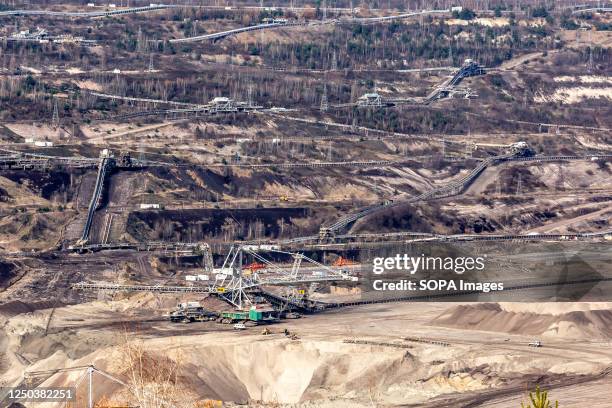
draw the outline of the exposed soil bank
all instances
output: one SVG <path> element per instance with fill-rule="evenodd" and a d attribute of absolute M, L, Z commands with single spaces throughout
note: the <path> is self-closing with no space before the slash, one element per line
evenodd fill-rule
<path fill-rule="evenodd" d="M 464 329 L 493 331 L 520 334 L 551 336 L 570 338 L 608 339 L 612 338 L 612 310 L 578 310 L 562 312 L 547 310 L 538 312 L 534 308 L 530 311 L 526 308 L 518 309 L 521 311 L 508 310 L 501 305 L 493 303 L 486 304 L 462 305 L 453 307 L 434 319 L 433 324 L 437 325 Z"/>

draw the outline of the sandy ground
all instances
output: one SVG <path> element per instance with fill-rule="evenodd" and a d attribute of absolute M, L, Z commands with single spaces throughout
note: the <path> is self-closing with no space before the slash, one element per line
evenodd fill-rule
<path fill-rule="evenodd" d="M 544 337 L 544 348 L 532 348 L 526 344 L 533 339 L 532 335 L 433 326 L 431 321 L 456 305 L 447 303 L 403 303 L 355 307 L 286 321 L 269 327 L 274 334 L 262 336 L 258 327 L 235 333 L 231 327 L 214 323 L 174 324 L 158 319 L 160 312 L 146 312 L 170 304 L 167 299 L 139 295 L 129 300 L 101 301 L 56 309 L 48 335 L 42 334 L 50 313 L 49 309 L 5 318 L 0 343 L 4 353 L 3 370 L 0 381 L 10 385 L 19 380 L 25 367 L 36 370 L 92 364 L 124 379 L 121 351 L 127 340 L 141 342 L 149 352 L 178 359 L 189 372 L 191 397 L 240 400 L 255 399 L 292 407 L 389 406 L 451 407 L 455 398 L 467 398 L 477 407 L 492 407 L 493 402 L 519 401 L 524 395 L 525 381 L 536 377 L 556 379 L 560 387 L 579 377 L 584 384 L 553 389 L 553 395 L 563 402 L 576 400 L 575 395 L 587 395 L 592 390 L 605 391 L 610 377 L 595 377 L 612 364 L 612 350 L 609 339 L 588 340 L 565 335 Z M 560 306 L 522 305 L 504 304 L 504 308 L 515 313 L 540 313 L 561 313 Z M 78 373 L 54 375 L 43 384 L 70 384 L 78 378 Z M 575 304 L 567 307 L 576 310 L 610 308 L 609 304 Z M 598 396 L 586 400 L 591 408 L 607 408 L 607 399 Z M 409 341 L 405 337 L 448 342 L 448 346 Z M 374 341 L 384 345 L 346 344 L 345 340 Z M 285 327 L 300 338 L 292 341 L 281 334 Z M 106 386 L 100 386 L 102 391 L 111 392 Z M 563 403 L 564 407 L 579 407 Z M 406 347 L 393 347 L 395 343 Z"/>
<path fill-rule="evenodd" d="M 54 129 L 48 125 L 44 124 L 38 125 L 26 124 L 8 123 L 3 125 L 8 128 L 13 132 L 25 138 L 31 138 L 37 141 L 43 141 L 48 140 L 57 143 L 61 141 L 60 136 L 62 133 L 60 130 Z"/>
<path fill-rule="evenodd" d="M 501 27 L 509 25 L 509 19 L 504 17 L 496 18 L 486 18 L 476 18 L 472 20 L 451 19 L 445 20 L 445 24 L 450 25 L 457 25 L 466 26 L 471 24 L 475 24 L 480 25 L 487 27 Z"/>
<path fill-rule="evenodd" d="M 540 232 L 538 233 L 551 232 L 568 227 L 569 226 L 576 226 L 576 225 L 593 219 L 604 218 L 608 219 L 611 212 L 612 214 L 612 208 L 608 207 L 580 216 L 548 224 L 541 227 L 535 228 L 528 231 L 526 233 L 533 232 Z"/>
<path fill-rule="evenodd" d="M 608 175 L 598 171 L 596 163 L 588 161 L 561 164 L 555 163 L 536 164 L 522 168 L 528 170 L 530 174 L 536 177 L 540 185 L 523 189 L 521 194 L 532 199 L 522 204 L 497 202 L 491 207 L 474 203 L 463 202 L 459 197 L 450 199 L 445 205 L 446 208 L 468 216 L 475 213 L 485 214 L 489 217 L 497 219 L 504 214 L 513 214 L 519 216 L 536 208 L 544 208 L 553 209 L 557 215 L 551 221 L 544 221 L 544 225 L 535 226 L 526 229 L 521 226 L 523 232 L 566 231 L 569 226 L 584 228 L 589 220 L 609 219 L 607 198 L 600 201 L 588 199 L 589 194 L 596 195 L 601 194 L 605 196 L 612 186 L 608 181 Z M 464 198 L 486 196 L 486 190 L 493 198 L 497 197 L 497 187 L 507 186 L 506 196 L 516 196 L 516 181 L 510 182 L 502 176 L 502 171 L 517 167 L 513 165 L 500 165 L 487 168 L 474 183 L 470 185 L 463 195 Z M 577 209 L 585 212 L 577 214 Z"/>
<path fill-rule="evenodd" d="M 596 46 L 600 46 L 603 48 L 608 48 L 612 47 L 612 34 L 608 31 L 593 31 L 588 33 L 582 33 L 578 30 L 561 30 L 560 33 L 562 40 L 568 43 L 569 47 L 578 49 L 583 48 L 589 43 L 591 43 Z"/>
<path fill-rule="evenodd" d="M 559 76 L 552 79 L 556 82 L 568 82 L 572 83 L 579 82 L 589 84 L 612 84 L 612 77 L 607 76 L 587 75 L 583 75 L 579 76 Z"/>
<path fill-rule="evenodd" d="M 593 88 L 579 87 L 564 87 L 555 90 L 552 94 L 546 95 L 543 93 L 537 94 L 534 98 L 535 103 L 548 103 L 557 102 L 571 104 L 579 103 L 586 99 L 603 99 L 612 100 L 612 87 Z"/>
<path fill-rule="evenodd" d="M 157 124 L 138 127 L 132 129 L 131 127 L 126 130 L 120 129 L 113 134 L 112 129 L 110 134 L 90 139 L 91 142 L 105 142 L 106 140 L 139 133 L 153 131 L 166 127 L 173 126 L 174 124 L 170 122 L 166 122 L 168 123 Z"/>
<path fill-rule="evenodd" d="M 583 384 L 575 386 L 569 386 L 556 389 L 549 393 L 549 398 L 553 401 L 560 401 L 565 407 L 572 408 L 578 408 L 583 406 L 587 400 L 589 406 L 602 407 L 608 406 L 612 397 L 612 380 L 610 377 L 587 384 Z M 492 400 L 478 406 L 484 408 L 515 407 L 519 407 L 521 402 L 526 403 L 528 400 L 526 396 L 521 396 L 513 395 Z"/>
<path fill-rule="evenodd" d="M 527 54 L 517 57 L 513 58 L 501 64 L 500 69 L 507 70 L 511 70 L 515 68 L 520 66 L 526 62 L 530 61 L 543 56 L 543 53 L 539 52 L 535 52 Z"/>

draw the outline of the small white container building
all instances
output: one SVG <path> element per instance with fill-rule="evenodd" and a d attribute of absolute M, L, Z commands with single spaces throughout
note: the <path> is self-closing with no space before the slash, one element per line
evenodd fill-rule
<path fill-rule="evenodd" d="M 161 205 L 160 204 L 152 203 L 141 203 L 140 205 L 140 209 L 161 209 Z"/>

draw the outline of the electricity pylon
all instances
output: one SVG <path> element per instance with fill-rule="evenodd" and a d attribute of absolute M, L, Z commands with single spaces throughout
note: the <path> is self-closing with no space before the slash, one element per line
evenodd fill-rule
<path fill-rule="evenodd" d="M 52 124 L 54 128 L 60 127 L 59 126 L 60 121 L 59 116 L 58 103 L 56 98 L 54 98 L 54 103 L 52 120 Z"/>
<path fill-rule="evenodd" d="M 326 84 L 324 85 L 323 94 L 321 98 L 320 109 L 323 112 L 327 112 L 329 108 L 327 94 L 327 89 Z"/>

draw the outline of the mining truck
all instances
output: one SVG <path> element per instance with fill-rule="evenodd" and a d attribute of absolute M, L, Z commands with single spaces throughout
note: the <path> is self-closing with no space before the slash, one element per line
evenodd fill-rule
<path fill-rule="evenodd" d="M 184 303 L 179 303 L 175 309 L 169 313 L 170 321 L 175 322 L 180 322 L 187 323 L 199 321 L 204 321 L 213 320 L 217 318 L 217 314 L 216 314 L 205 309 L 201 306 L 199 302 L 186 302 Z"/>

